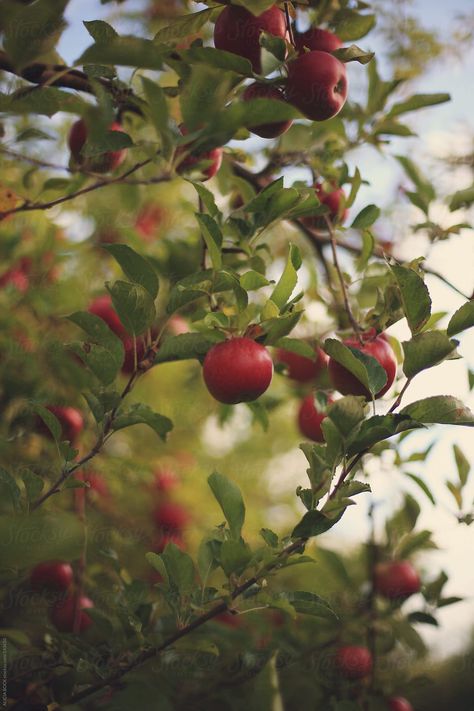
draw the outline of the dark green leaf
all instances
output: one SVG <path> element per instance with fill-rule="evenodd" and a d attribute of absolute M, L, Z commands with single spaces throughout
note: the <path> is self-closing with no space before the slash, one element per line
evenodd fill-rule
<path fill-rule="evenodd" d="M 411 330 L 413 334 L 418 333 L 427 322 L 431 313 L 431 299 L 427 288 L 423 280 L 413 269 L 396 265 L 390 267 L 400 290 L 404 312 Z"/>
<path fill-rule="evenodd" d="M 457 341 L 451 340 L 443 331 L 434 331 L 424 332 L 414 336 L 410 341 L 403 342 L 404 358 L 403 370 L 407 378 L 412 378 L 421 371 L 428 369 L 440 363 L 453 353 L 458 345 Z"/>
<path fill-rule="evenodd" d="M 240 490 L 235 483 L 219 473 L 215 472 L 208 477 L 208 483 L 213 493 L 221 508 L 228 523 L 230 531 L 234 539 L 239 539 L 245 518 L 245 507 Z"/>
<path fill-rule="evenodd" d="M 412 96 L 402 102 L 395 104 L 391 109 L 387 115 L 388 117 L 392 117 L 426 107 L 435 105 L 449 101 L 451 97 L 448 93 L 436 93 L 432 94 L 420 94 Z"/>
<path fill-rule="evenodd" d="M 450 320 L 447 329 L 448 336 L 452 336 L 458 333 L 474 326 L 474 301 L 468 301 L 459 308 L 454 314 Z"/>
<path fill-rule="evenodd" d="M 128 333 L 138 336 L 145 332 L 152 324 L 156 316 L 154 300 L 148 291 L 142 285 L 122 281 L 118 280 L 112 286 L 106 284 L 107 288 L 111 295 L 114 307 L 118 314 Z"/>
<path fill-rule="evenodd" d="M 148 405 L 138 403 L 133 405 L 126 411 L 119 414 L 113 421 L 112 427 L 115 431 L 138 424 L 145 424 L 152 428 L 160 438 L 164 441 L 167 435 L 173 427 L 172 421 L 168 418 L 162 415 L 155 413 Z"/>
<path fill-rule="evenodd" d="M 368 52 L 363 50 L 356 45 L 353 44 L 348 47 L 341 48 L 333 51 L 332 54 L 342 62 L 345 63 L 353 61 L 356 61 L 362 64 L 368 64 L 374 57 L 374 52 Z"/>
<path fill-rule="evenodd" d="M 357 229 L 366 229 L 372 225 L 376 221 L 380 215 L 381 211 L 377 206 L 371 204 L 362 209 L 356 217 L 352 223 L 351 227 Z"/>
<path fill-rule="evenodd" d="M 152 298 L 155 299 L 158 293 L 159 285 L 158 277 L 154 268 L 150 262 L 125 244 L 109 244 L 103 246 L 114 258 L 121 267 L 125 275 L 134 283 L 139 284 L 147 290 Z"/>
<path fill-rule="evenodd" d="M 5 496 L 5 491 L 7 491 L 13 507 L 14 511 L 19 511 L 21 508 L 20 504 L 21 496 L 21 492 L 14 478 L 7 470 L 0 466 L 0 491 L 3 490 L 3 496 Z"/>
<path fill-rule="evenodd" d="M 155 364 L 180 360 L 195 359 L 202 360 L 210 348 L 217 343 L 226 339 L 221 333 L 217 331 L 211 334 L 188 333 L 167 337 L 160 346 L 155 360 Z"/>
<path fill-rule="evenodd" d="M 410 404 L 402 409 L 400 414 L 407 415 L 416 420 L 427 424 L 434 423 L 470 426 L 474 426 L 474 414 L 459 400 L 450 396 L 434 396 Z"/>

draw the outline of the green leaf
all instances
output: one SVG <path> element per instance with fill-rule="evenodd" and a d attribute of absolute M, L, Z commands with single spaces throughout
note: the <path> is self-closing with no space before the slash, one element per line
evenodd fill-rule
<path fill-rule="evenodd" d="M 343 438 L 347 438 L 365 417 L 364 407 L 366 398 L 354 396 L 347 396 L 339 399 L 329 406 L 327 411 L 327 415 L 332 421 Z"/>
<path fill-rule="evenodd" d="M 196 218 L 200 225 L 202 235 L 208 249 L 212 264 L 214 269 L 218 270 L 222 268 L 222 259 L 221 250 L 223 238 L 221 231 L 216 221 L 209 215 L 201 213 L 196 213 Z"/>
<path fill-rule="evenodd" d="M 351 227 L 357 229 L 366 229 L 372 225 L 376 221 L 380 215 L 381 211 L 377 206 L 371 204 L 362 209 L 356 217 L 352 223 Z"/>
<path fill-rule="evenodd" d="M 431 539 L 432 532 L 428 530 L 423 530 L 416 533 L 409 532 L 401 538 L 394 552 L 396 559 L 405 559 L 410 557 L 414 552 L 425 549 L 437 548 Z"/>
<path fill-rule="evenodd" d="M 301 614 L 305 614 L 318 617 L 322 617 L 333 621 L 338 618 L 336 614 L 330 605 L 325 599 L 314 593 L 307 591 L 292 591 L 279 594 L 289 601 L 296 611 Z"/>
<path fill-rule="evenodd" d="M 435 617 L 428 613 L 421 611 L 413 611 L 415 612 L 409 613 L 408 618 L 409 622 L 416 624 L 428 624 L 434 626 L 439 626 L 439 624 Z"/>
<path fill-rule="evenodd" d="M 363 50 L 356 45 L 353 44 L 348 47 L 338 49 L 331 52 L 338 60 L 344 63 L 356 61 L 362 64 L 368 64 L 375 56 L 374 52 L 368 52 Z"/>
<path fill-rule="evenodd" d="M 318 510 L 311 510 L 306 513 L 294 529 L 291 535 L 292 538 L 308 538 L 319 535 L 327 531 L 335 525 L 342 516 L 343 512 L 342 510 L 335 518 L 330 518 Z"/>
<path fill-rule="evenodd" d="M 407 416 L 396 414 L 390 414 L 386 415 L 378 415 L 371 417 L 363 422 L 360 427 L 349 439 L 347 446 L 347 453 L 352 456 L 371 447 L 375 444 L 402 432 L 423 427 L 421 423 Z"/>
<path fill-rule="evenodd" d="M 357 40 L 367 35 L 374 26 L 376 22 L 376 16 L 372 14 L 364 15 L 360 14 L 354 10 L 344 9 L 337 12 L 333 18 L 333 25 L 335 33 L 343 42 Z"/>
<path fill-rule="evenodd" d="M 66 25 L 63 14 L 69 0 L 37 0 L 37 2 L 27 4 L 11 2 L 2 2 L 1 25 L 4 33 L 3 42 L 4 48 L 15 68 L 20 69 L 31 63 L 42 55 L 54 50 L 55 45 Z"/>
<path fill-rule="evenodd" d="M 218 502 L 228 523 L 230 531 L 234 539 L 240 538 L 242 528 L 245 518 L 245 507 L 240 490 L 235 483 L 217 472 L 215 472 L 208 477 L 208 483 L 214 496 Z"/>
<path fill-rule="evenodd" d="M 422 479 L 416 475 L 405 471 L 405 475 L 409 477 L 413 481 L 414 481 L 425 494 L 434 506 L 436 503 L 435 499 L 430 489 Z"/>
<path fill-rule="evenodd" d="M 441 598 L 438 600 L 437 607 L 440 608 L 448 606 L 464 600 L 465 599 L 460 597 L 454 596 L 453 596 L 445 598 Z"/>
<path fill-rule="evenodd" d="M 434 424 L 434 423 L 455 425 L 474 426 L 474 414 L 459 400 L 450 396 L 433 396 L 408 405 L 403 408 L 400 413 L 408 416 L 420 422 L 428 424 Z"/>
<path fill-rule="evenodd" d="M 164 44 L 170 43 L 176 40 L 196 33 L 209 21 L 214 10 L 212 8 L 189 14 L 176 17 L 171 24 L 160 29 L 156 34 L 154 38 L 154 42 L 160 42 Z"/>
<path fill-rule="evenodd" d="M 159 138 L 161 139 L 164 157 L 169 158 L 173 147 L 172 145 L 171 134 L 168 123 L 169 119 L 169 112 L 165 94 L 159 84 L 145 77 L 141 77 L 143 87 L 148 106 L 148 114 Z"/>
<path fill-rule="evenodd" d="M 4 497 L 6 489 L 14 510 L 17 511 L 21 510 L 20 500 L 21 502 L 21 492 L 14 478 L 7 470 L 0 466 L 0 490 Z"/>
<path fill-rule="evenodd" d="M 153 299 L 157 297 L 159 286 L 158 278 L 155 270 L 151 263 L 145 258 L 141 256 L 126 244 L 109 244 L 102 247 L 111 254 L 121 267 L 124 273 L 132 282 L 140 285 L 145 288 Z"/>
<path fill-rule="evenodd" d="M 158 70 L 162 69 L 164 56 L 163 48 L 159 46 L 150 40 L 132 36 L 120 36 L 105 42 L 98 42 L 86 49 L 80 57 L 75 61 L 73 65 L 95 64 L 127 66 L 136 68 Z"/>
<path fill-rule="evenodd" d="M 421 173 L 419 169 L 412 160 L 404 156 L 396 156 L 408 176 L 412 181 L 416 187 L 420 197 L 422 200 L 422 205 L 417 205 L 426 212 L 426 206 L 436 197 L 436 193 L 434 187 Z M 406 194 L 410 197 L 409 193 Z"/>
<path fill-rule="evenodd" d="M 392 107 L 386 117 L 392 117 L 396 116 L 423 108 L 443 103 L 450 101 L 451 96 L 447 93 L 434 93 L 432 94 L 420 94 L 412 96 L 402 102 L 396 104 Z"/>
<path fill-rule="evenodd" d="M 221 214 L 215 202 L 214 194 L 209 190 L 200 182 L 193 181 L 189 180 L 188 182 L 192 184 L 210 215 L 212 218 L 216 218 Z"/>
<path fill-rule="evenodd" d="M 113 305 L 126 329 L 131 334 L 138 336 L 145 332 L 152 324 L 156 316 L 154 300 L 148 291 L 141 285 L 118 280 L 112 286 L 106 285 L 108 290 L 112 298 Z"/>
<path fill-rule="evenodd" d="M 95 315 L 87 312 L 76 312 L 66 317 L 81 328 L 88 336 L 90 341 L 86 348 L 72 344 L 71 348 L 86 364 L 104 385 L 109 385 L 115 378 L 123 363 L 124 357 L 124 348 L 121 340 L 108 326 L 102 319 Z"/>
<path fill-rule="evenodd" d="M 359 256 L 356 262 L 356 267 L 359 272 L 364 270 L 367 266 L 369 260 L 373 252 L 375 245 L 375 239 L 372 233 L 368 230 L 362 230 L 362 248 Z"/>
<path fill-rule="evenodd" d="M 450 200 L 449 207 L 450 211 L 455 211 L 461 208 L 466 208 L 470 206 L 474 201 L 474 186 L 458 191 L 452 195 Z"/>
<path fill-rule="evenodd" d="M 101 20 L 97 20 L 93 21 L 82 21 L 90 36 L 98 43 L 103 42 L 109 42 L 115 39 L 118 35 L 114 28 L 106 22 Z"/>
<path fill-rule="evenodd" d="M 215 66 L 210 66 L 199 64 L 193 64 L 188 78 L 184 81 L 180 96 L 180 103 L 184 124 L 189 132 L 196 131 L 213 120 L 217 114 L 228 111 L 223 111 L 228 94 L 232 86 L 232 75 L 219 69 Z M 196 141 L 192 150 L 200 148 L 200 143 Z M 202 149 L 208 150 L 207 146 Z"/>
<path fill-rule="evenodd" d="M 317 354 L 314 348 L 308 343 L 299 339 L 284 337 L 277 341 L 274 345 L 278 347 L 314 361 L 316 360 Z"/>
<path fill-rule="evenodd" d="M 451 340 L 444 332 L 436 330 L 417 334 L 409 341 L 402 342 L 404 353 L 404 359 L 403 370 L 407 378 L 412 378 L 420 372 L 430 368 L 444 361 L 449 355 L 453 353 L 458 345 L 457 341 Z"/>
<path fill-rule="evenodd" d="M 453 451 L 455 459 L 461 486 L 463 487 L 466 485 L 471 466 L 469 461 L 461 449 L 457 444 L 453 444 Z"/>
<path fill-rule="evenodd" d="M 255 271 L 251 270 L 247 272 L 240 276 L 240 284 L 242 288 L 246 291 L 258 290 L 259 289 L 270 284 L 270 283 L 263 275 Z"/>
<path fill-rule="evenodd" d="M 155 364 L 182 360 L 193 359 L 203 360 L 203 359 L 210 348 L 217 343 L 225 340 L 225 336 L 219 332 L 205 334 L 197 333 L 188 333 L 167 337 L 160 346 L 155 360 Z"/>
<path fill-rule="evenodd" d="M 170 419 L 153 411 L 150 407 L 144 404 L 137 403 L 133 405 L 126 411 L 120 413 L 113 421 L 112 426 L 115 431 L 138 424 L 145 424 L 152 428 L 161 439 L 165 442 L 167 434 L 173 429 L 173 424 Z"/>
<path fill-rule="evenodd" d="M 427 322 L 430 317 L 431 311 L 431 299 L 427 288 L 422 278 L 413 269 L 404 267 L 397 265 L 391 265 L 390 268 L 395 278 L 400 290 L 404 312 L 411 330 L 413 334 L 418 333 Z"/>
<path fill-rule="evenodd" d="M 191 557 L 172 542 L 169 542 L 160 556 L 163 561 L 167 574 L 170 585 L 176 588 L 180 595 L 185 595 L 190 593 L 194 587 L 195 583 L 195 570 L 193 561 Z"/>
<path fill-rule="evenodd" d="M 383 388 L 387 380 L 387 375 L 385 371 L 375 358 L 366 355 L 356 348 L 348 347 L 335 339 L 326 339 L 324 346 L 325 353 L 342 365 L 354 375 L 367 389 L 371 393 L 375 395 Z"/>
<path fill-rule="evenodd" d="M 260 529 L 260 534 L 266 543 L 269 547 L 276 548 L 278 545 L 279 540 L 278 535 L 271 530 L 267 528 Z"/>
<path fill-rule="evenodd" d="M 36 413 L 41 419 L 47 427 L 51 433 L 55 441 L 58 442 L 61 440 L 62 432 L 62 428 L 61 424 L 56 416 L 45 407 L 37 403 L 32 403 L 31 406 L 32 411 Z"/>
<path fill-rule="evenodd" d="M 234 574 L 241 575 L 247 567 L 252 556 L 252 553 L 248 545 L 241 540 L 228 540 L 223 542 L 219 550 L 219 557 L 222 568 L 227 576 Z"/>
<path fill-rule="evenodd" d="M 148 552 L 144 555 L 149 564 L 160 574 L 167 584 L 169 584 L 169 579 L 165 564 L 161 556 L 153 552 Z"/>
<path fill-rule="evenodd" d="M 292 293 L 297 283 L 297 271 L 301 265 L 301 256 L 297 247 L 290 243 L 287 262 L 284 271 L 271 295 L 270 299 L 279 309 L 281 313 Z"/>
<path fill-rule="evenodd" d="M 450 319 L 447 329 L 448 336 L 452 336 L 474 326 L 474 301 L 468 301 L 459 308 Z"/>
<path fill-rule="evenodd" d="M 30 470 L 25 470 L 22 475 L 22 478 L 26 493 L 27 499 L 30 502 L 36 501 L 40 495 L 44 487 L 44 482 L 42 478 Z M 1 470 L 0 468 L 0 478 L 1 476 Z"/>

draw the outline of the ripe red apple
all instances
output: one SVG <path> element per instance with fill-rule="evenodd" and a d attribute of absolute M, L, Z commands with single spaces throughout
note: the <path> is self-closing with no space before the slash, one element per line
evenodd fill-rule
<path fill-rule="evenodd" d="M 315 27 L 317 28 L 312 28 L 302 33 L 295 33 L 295 44 L 299 53 L 303 53 L 305 47 L 311 51 L 320 51 L 330 53 L 342 47 L 342 43 L 338 36 L 327 30 Z"/>
<path fill-rule="evenodd" d="M 242 96 L 244 101 L 249 101 L 255 99 L 267 99 L 286 102 L 284 94 L 276 87 L 256 82 L 246 88 Z M 253 126 L 250 131 L 258 136 L 269 139 L 277 137 L 286 132 L 292 124 L 292 120 L 286 120 Z"/>
<path fill-rule="evenodd" d="M 312 51 L 299 56 L 288 64 L 288 76 L 286 94 L 287 100 L 299 109 L 307 118 L 317 121 L 324 121 L 337 115 L 342 108 L 347 98 L 348 86 L 345 66 L 338 59 L 326 52 Z"/>
<path fill-rule="evenodd" d="M 187 526 L 190 521 L 190 516 L 187 510 L 179 504 L 174 502 L 167 501 L 159 504 L 153 512 L 153 517 L 156 525 L 160 528 L 167 532 L 174 532 L 179 533 Z"/>
<path fill-rule="evenodd" d="M 223 9 L 216 22 L 214 32 L 214 44 L 217 49 L 224 50 L 246 58 L 251 62 L 254 72 L 260 74 L 262 70 L 261 63 L 261 49 L 259 40 L 261 32 L 266 32 L 277 37 L 285 38 L 287 34 L 287 27 L 285 15 L 279 8 L 274 5 L 256 17 L 244 8 L 230 5 Z"/>
<path fill-rule="evenodd" d="M 302 401 L 298 414 L 298 423 L 301 433 L 307 438 L 317 442 L 323 442 L 324 438 L 321 426 L 322 422 L 326 416 L 326 412 L 320 411 L 317 407 L 313 393 L 309 393 Z M 328 405 L 332 403 L 333 399 L 328 397 Z"/>
<path fill-rule="evenodd" d="M 46 561 L 35 566 L 30 575 L 30 579 L 31 587 L 35 590 L 45 589 L 60 592 L 64 592 L 71 586 L 73 579 L 73 571 L 69 563 L 58 561 Z"/>
<path fill-rule="evenodd" d="M 153 237 L 168 218 L 168 211 L 160 205 L 154 204 L 150 204 L 143 206 L 136 218 L 134 227 L 140 236 L 146 240 L 148 240 Z"/>
<path fill-rule="evenodd" d="M 114 170 L 125 161 L 127 150 L 123 149 L 116 151 L 110 151 L 100 155 L 87 157 L 82 156 L 81 152 L 88 136 L 88 129 L 84 119 L 80 119 L 72 125 L 69 135 L 68 143 L 73 159 L 80 166 L 95 173 L 106 173 Z M 107 130 L 123 132 L 122 126 L 117 122 L 113 122 Z"/>
<path fill-rule="evenodd" d="M 122 338 L 126 336 L 126 331 L 118 315 L 113 306 L 111 295 L 107 294 L 96 298 L 91 302 L 88 308 L 88 311 L 102 319 L 116 335 Z"/>
<path fill-rule="evenodd" d="M 381 563 L 376 566 L 375 573 L 374 587 L 377 592 L 384 597 L 391 600 L 404 599 L 420 591 L 420 579 L 418 574 L 409 561 L 396 561 L 395 562 Z"/>
<path fill-rule="evenodd" d="M 178 478 L 175 472 L 168 468 L 162 468 L 164 469 L 159 469 L 154 472 L 153 489 L 163 494 L 168 493 L 173 490 L 178 486 L 179 482 Z"/>
<path fill-rule="evenodd" d="M 395 378 L 397 367 L 395 355 L 390 345 L 383 334 L 375 337 L 371 336 L 371 340 L 366 340 L 366 336 L 363 337 L 364 343 L 362 346 L 357 339 L 353 338 L 344 341 L 344 345 L 357 349 L 367 355 L 374 357 L 384 369 L 387 375 L 387 382 L 380 391 L 374 396 L 378 398 L 385 394 L 391 386 Z M 370 394 L 363 384 L 349 371 L 343 366 L 330 357 L 328 367 L 329 375 L 333 384 L 334 388 L 344 395 L 363 395 L 370 399 Z"/>
<path fill-rule="evenodd" d="M 13 267 L 12 267 L 2 274 L 0 278 L 0 288 L 10 286 L 15 288 L 19 293 L 27 293 L 29 286 L 29 275 L 18 265 Z"/>
<path fill-rule="evenodd" d="M 62 438 L 74 444 L 84 428 L 84 422 L 82 414 L 76 408 L 50 405 L 47 406 L 47 408 L 60 422 L 62 429 Z"/>
<path fill-rule="evenodd" d="M 55 627 L 61 632 L 71 633 L 74 631 L 75 613 L 77 596 L 71 594 L 56 603 L 51 611 L 51 620 Z M 85 610 L 94 607 L 94 603 L 86 596 L 79 597 L 79 605 L 80 609 L 78 623 L 76 628 L 79 633 L 83 632 L 92 624 L 92 620 Z"/>
<path fill-rule="evenodd" d="M 339 648 L 336 654 L 335 661 L 336 666 L 342 676 L 347 679 L 355 680 L 362 679 L 370 675 L 373 664 L 372 656 L 370 652 L 366 647 L 360 646 L 344 646 Z"/>
<path fill-rule="evenodd" d="M 179 164 L 177 168 L 178 173 L 185 173 L 193 171 L 196 165 L 205 161 L 210 161 L 210 165 L 202 170 L 203 183 L 215 176 L 219 170 L 222 164 L 223 154 L 223 149 L 219 147 L 202 153 L 193 153 L 191 144 L 178 148 L 177 154 L 190 151 L 186 157 Z M 186 127 L 181 124 L 180 131 L 183 136 L 187 136 L 188 132 Z"/>
<path fill-rule="evenodd" d="M 271 383 L 273 372 L 273 362 L 266 348 L 250 338 L 241 337 L 227 340 L 214 346 L 208 351 L 203 364 L 203 375 L 206 386 L 215 399 L 221 402 L 229 404 L 252 401 L 256 399 L 265 392 Z"/>
<path fill-rule="evenodd" d="M 329 212 L 326 216 L 333 222 L 339 221 L 342 224 L 347 218 L 349 210 L 342 208 L 346 198 L 343 188 L 337 187 L 333 190 L 326 191 L 320 183 L 314 185 L 315 192 L 322 205 L 328 206 Z M 305 224 L 316 229 L 327 229 L 327 223 L 323 216 L 310 216 L 301 218 Z"/>
<path fill-rule="evenodd" d="M 413 707 L 408 700 L 403 697 L 393 697 L 388 700 L 390 711 L 413 711 Z"/>
<path fill-rule="evenodd" d="M 324 351 L 316 346 L 315 349 L 317 359 L 313 360 L 282 348 L 278 349 L 276 358 L 278 362 L 284 363 L 287 367 L 287 376 L 291 379 L 300 382 L 307 382 L 311 380 L 315 380 L 320 373 L 327 367 L 328 357 Z"/>

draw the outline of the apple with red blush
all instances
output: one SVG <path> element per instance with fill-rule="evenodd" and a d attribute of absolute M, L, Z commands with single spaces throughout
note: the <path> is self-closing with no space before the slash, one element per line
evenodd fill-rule
<path fill-rule="evenodd" d="M 362 344 L 356 337 L 343 340 L 344 345 L 357 350 L 366 355 L 373 357 L 385 371 L 387 379 L 385 384 L 375 395 L 375 399 L 383 396 L 393 384 L 397 369 L 397 362 L 394 352 L 384 334 L 375 335 L 371 332 L 362 336 Z M 344 395 L 362 395 L 371 400 L 371 395 L 365 386 L 346 368 L 330 356 L 328 366 L 329 376 L 335 389 Z"/>
<path fill-rule="evenodd" d="M 348 83 L 345 65 L 332 55 L 326 52 L 315 50 L 301 55 L 288 63 L 288 75 L 285 95 L 288 101 L 294 105 L 306 117 L 315 121 L 323 121 L 334 117 L 341 111 L 347 98 L 348 90 Z"/>
<path fill-rule="evenodd" d="M 287 103 L 286 102 L 283 92 L 276 87 L 271 85 L 255 82 L 246 88 L 242 96 L 243 101 L 251 101 L 257 99 L 265 99 Z M 250 127 L 249 131 L 263 138 L 270 139 L 278 137 L 287 131 L 292 124 L 292 119 L 288 120 L 272 122 Z"/>

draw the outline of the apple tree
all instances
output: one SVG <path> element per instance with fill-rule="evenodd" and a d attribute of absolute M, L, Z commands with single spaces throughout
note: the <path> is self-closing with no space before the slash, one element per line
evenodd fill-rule
<path fill-rule="evenodd" d="M 435 425 L 474 427 L 474 414 L 436 381 L 436 367 L 456 358 L 463 332 L 474 325 L 474 303 L 467 293 L 455 313 L 440 312 L 425 283 L 427 273 L 445 281 L 420 255 L 408 262 L 397 257 L 397 247 L 378 240 L 379 205 L 354 207 L 361 187 L 374 179 L 362 164 L 353 168 L 351 152 L 360 147 L 381 151 L 402 167 L 411 186 L 404 196 L 422 216 L 412 230 L 443 241 L 469 227 L 466 223 L 436 224 L 431 207 L 439 195 L 411 156 L 392 156 L 389 141 L 413 135 L 404 116 L 449 101 L 448 93 L 410 94 L 409 77 L 385 77 L 370 46 L 378 15 L 366 2 L 253 0 L 144 3 L 141 16 L 126 2 L 110 2 L 110 20 L 83 18 L 90 44 L 67 66 L 57 49 L 69 10 L 67 0 L 4 0 L 0 17 L 0 108 L 2 115 L 0 202 L 0 249 L 2 454 L 0 520 L 2 594 L 1 631 L 5 659 L 3 704 L 10 709 L 147 708 L 167 709 L 314 708 L 409 711 L 413 661 L 427 652 L 418 625 L 437 624 L 437 610 L 460 600 L 443 593 L 447 574 L 419 571 L 415 554 L 436 547 L 431 531 L 416 527 L 422 503 L 437 504 L 422 473 L 412 474 L 410 461 L 424 462 L 431 448 L 406 456 L 402 443 Z M 387 452 L 411 485 L 379 532 L 376 504 L 369 505 L 370 539 L 348 555 L 326 548 L 324 536 L 362 499 L 372 497 L 368 462 L 381 464 Z M 299 444 L 306 461 L 289 527 L 271 522 L 261 475 L 271 460 Z M 471 467 L 460 446 L 454 445 L 456 480 L 447 482 L 460 525 L 474 520 L 463 496 Z M 436 384 L 432 397 L 410 401 L 411 382 L 429 368 Z M 452 211 L 474 202 L 472 186 L 445 198 Z M 364 96 L 351 96 L 348 72 L 364 87 Z M 400 343 L 392 327 L 404 322 L 409 336 Z M 227 427 L 243 430 L 226 446 L 223 433 Z"/>

